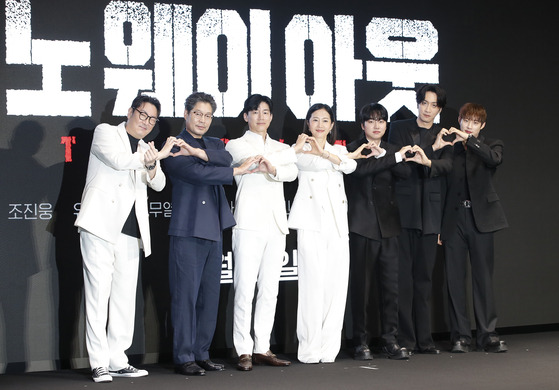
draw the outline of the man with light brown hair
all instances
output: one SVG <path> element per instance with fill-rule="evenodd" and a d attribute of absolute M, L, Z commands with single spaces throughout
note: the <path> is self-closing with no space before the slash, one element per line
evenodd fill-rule
<path fill-rule="evenodd" d="M 441 239 L 445 249 L 446 273 L 448 282 L 452 353 L 469 352 L 472 335 L 467 306 L 466 287 L 468 254 L 471 270 L 474 310 L 475 314 L 477 347 L 487 352 L 507 352 L 506 342 L 500 340 L 495 330 L 497 319 L 492 282 L 494 262 L 494 252 L 493 233 L 508 226 L 506 218 L 494 186 L 493 179 L 496 169 L 502 162 L 504 145 L 501 140 L 485 138 L 480 132 L 485 128 L 487 115 L 485 108 L 479 104 L 467 103 L 460 109 L 459 118 L 460 130 L 453 127 L 449 130 L 449 134 L 455 134 L 453 150 L 453 170 L 447 177 L 447 187 L 441 234 Z"/>

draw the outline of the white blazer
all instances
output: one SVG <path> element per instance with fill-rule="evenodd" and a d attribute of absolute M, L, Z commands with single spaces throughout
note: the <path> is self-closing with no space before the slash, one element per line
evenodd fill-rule
<path fill-rule="evenodd" d="M 151 181 L 144 165 L 144 153 L 149 147 L 143 140 L 139 140 L 137 153 L 132 153 L 124 122 L 117 126 L 106 124 L 100 124 L 95 129 L 90 153 L 85 187 L 82 196 L 80 211 L 75 222 L 75 226 L 114 244 L 131 210 L 134 203 L 143 247 L 146 257 L 151 254 L 147 189 L 148 185 L 156 191 L 161 191 L 166 183 L 166 178 L 161 169 L 159 160 L 156 165 L 156 174 Z"/>
<path fill-rule="evenodd" d="M 356 170 L 356 161 L 347 157 L 347 149 L 341 145 L 332 145 L 326 143 L 324 150 L 340 158 L 341 162 L 339 166 L 317 155 L 301 153 L 297 154 L 297 166 L 299 170 L 298 179 L 298 188 L 290 211 L 288 223 L 289 228 L 316 231 L 321 231 L 323 213 L 332 213 L 340 237 L 348 236 L 347 201 L 344 185 L 343 174 L 348 174 Z"/>
<path fill-rule="evenodd" d="M 288 234 L 287 217 L 283 186 L 283 182 L 289 182 L 295 180 L 297 176 L 297 168 L 295 164 L 297 160 L 296 154 L 290 146 L 274 140 L 267 136 L 265 142 L 260 135 L 248 130 L 242 137 L 231 140 L 226 144 L 226 149 L 233 157 L 232 166 L 236 167 L 242 164 L 247 158 L 258 155 L 262 155 L 272 163 L 276 169 L 276 176 L 263 173 L 257 173 L 235 176 L 237 188 L 234 212 L 236 223 L 235 229 L 257 230 L 261 231 L 270 229 L 274 225 L 284 234 Z"/>

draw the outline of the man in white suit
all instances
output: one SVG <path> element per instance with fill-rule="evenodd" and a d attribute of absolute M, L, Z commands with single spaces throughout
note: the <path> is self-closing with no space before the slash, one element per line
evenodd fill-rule
<path fill-rule="evenodd" d="M 287 366 L 291 362 L 278 359 L 270 350 L 270 338 L 274 320 L 280 275 L 288 230 L 283 187 L 283 182 L 293 181 L 297 177 L 296 154 L 293 148 L 270 138 L 267 133 L 272 117 L 272 100 L 268 97 L 256 94 L 249 97 L 244 103 L 243 116 L 249 128 L 242 137 L 229 141 L 226 145 L 226 149 L 233 156 L 232 166 L 240 166 L 246 159 L 257 156 L 257 165 L 253 169 L 257 171 L 250 175 L 235 176 L 237 187 L 234 215 L 237 224 L 233 229 L 232 243 L 234 258 L 234 304 L 233 339 L 236 351 L 239 357 L 237 368 L 242 371 L 252 371 L 252 363 L 276 366 Z M 256 285 L 257 291 L 254 314 L 254 341 L 251 335 L 252 309 Z"/>
<path fill-rule="evenodd" d="M 147 143 L 142 140 L 152 131 L 160 113 L 160 102 L 155 98 L 139 94 L 129 108 L 126 121 L 117 126 L 101 124 L 95 128 L 90 154 L 85 188 L 82 197 L 80 210 L 75 223 L 80 233 L 80 242 L 83 260 L 86 313 L 86 341 L 93 381 L 98 382 L 111 382 L 113 377 L 136 377 L 148 375 L 148 371 L 136 369 L 129 364 L 125 351 L 131 346 L 134 328 L 135 301 L 140 252 L 142 246 L 146 257 L 151 254 L 147 192 L 147 185 L 160 192 L 166 184 L 165 176 L 161 170 L 159 160 L 168 157 L 175 141 L 172 136 L 166 143 L 164 149 L 158 151 L 152 142 Z"/>

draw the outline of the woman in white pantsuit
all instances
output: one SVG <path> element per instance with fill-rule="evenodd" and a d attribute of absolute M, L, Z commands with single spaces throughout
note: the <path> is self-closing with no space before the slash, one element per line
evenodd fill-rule
<path fill-rule="evenodd" d="M 299 341 L 298 358 L 301 363 L 329 363 L 334 361 L 340 349 L 349 273 L 349 256 L 347 203 L 342 174 L 348 174 L 356 170 L 356 162 L 349 156 L 344 146 L 333 144 L 336 138 L 336 131 L 333 110 L 326 104 L 315 104 L 308 110 L 303 132 L 299 137 L 298 144 L 302 138 L 307 142 L 302 152 L 297 154 L 298 178 L 298 188 L 289 217 L 289 227 L 297 230 L 298 250 L 298 289 L 297 336 Z"/>

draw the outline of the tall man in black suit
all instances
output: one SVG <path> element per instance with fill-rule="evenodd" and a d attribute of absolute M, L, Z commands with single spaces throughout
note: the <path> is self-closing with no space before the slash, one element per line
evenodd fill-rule
<path fill-rule="evenodd" d="M 451 127 L 450 133 L 456 133 L 453 168 L 447 179 L 448 183 L 443 218 L 441 237 L 445 249 L 446 271 L 450 301 L 450 316 L 452 352 L 468 352 L 471 341 L 471 329 L 467 311 L 467 303 L 465 282 L 467 273 L 467 257 L 469 253 L 473 286 L 473 298 L 476 326 L 477 347 L 488 352 L 507 352 L 506 344 L 500 340 L 495 330 L 497 319 L 492 283 L 494 256 L 493 233 L 508 226 L 506 218 L 493 184 L 493 177 L 498 166 L 502 163 L 503 151 L 503 141 L 486 138 L 480 134 L 486 123 L 487 114 L 485 108 L 479 104 L 467 103 L 460 109 L 459 116 L 460 130 Z"/>
<path fill-rule="evenodd" d="M 352 153 L 365 144 L 365 148 L 360 152 L 365 158 L 357 159 L 357 169 L 350 175 L 346 175 L 346 191 L 348 199 L 348 213 L 350 236 L 350 290 L 353 316 L 354 358 L 358 360 L 371 360 L 372 356 L 368 346 L 369 338 L 367 313 L 375 274 L 380 288 L 381 335 L 383 343 L 383 351 L 389 358 L 403 360 L 410 358 L 407 349 L 399 346 L 397 340 L 398 314 L 398 236 L 401 230 L 399 210 L 396 199 L 394 185 L 397 178 L 404 179 L 410 176 L 411 169 L 403 160 L 405 152 L 412 146 L 396 147 L 381 140 L 387 128 L 388 116 L 387 110 L 377 102 L 362 107 L 360 117 L 363 135 L 348 145 L 347 150 Z"/>
<path fill-rule="evenodd" d="M 444 141 L 443 137 L 449 131 L 434 123 L 435 118 L 442 110 L 446 103 L 446 92 L 438 86 L 426 84 L 415 93 L 418 106 L 418 118 L 392 122 L 388 141 L 399 147 L 412 144 L 411 154 L 405 160 L 413 163 L 411 177 L 396 183 L 396 195 L 398 202 L 403 230 L 399 240 L 400 245 L 399 262 L 399 319 L 398 340 L 401 346 L 419 353 L 438 354 L 439 350 L 435 347 L 431 333 L 431 316 L 430 303 L 432 275 L 436 258 L 437 236 L 440 231 L 442 212 L 441 189 L 442 177 L 452 169 L 452 155 L 451 142 Z"/>
<path fill-rule="evenodd" d="M 222 371 L 224 366 L 211 361 L 208 352 L 216 326 L 219 299 L 222 256 L 222 230 L 236 225 L 222 185 L 232 183 L 234 174 L 246 174 L 252 161 L 235 168 L 231 167 L 232 156 L 225 150 L 223 142 L 217 138 L 204 136 L 209 129 L 216 106 L 213 96 L 197 91 L 186 99 L 184 112 L 185 128 L 177 137 L 176 145 L 173 149 L 173 158 L 166 161 L 165 166 L 172 183 L 172 197 L 173 209 L 168 233 L 170 237 L 169 262 L 169 281 L 171 296 L 171 313 L 173 328 L 173 357 L 177 373 L 185 375 L 205 375 L 205 371 Z"/>

